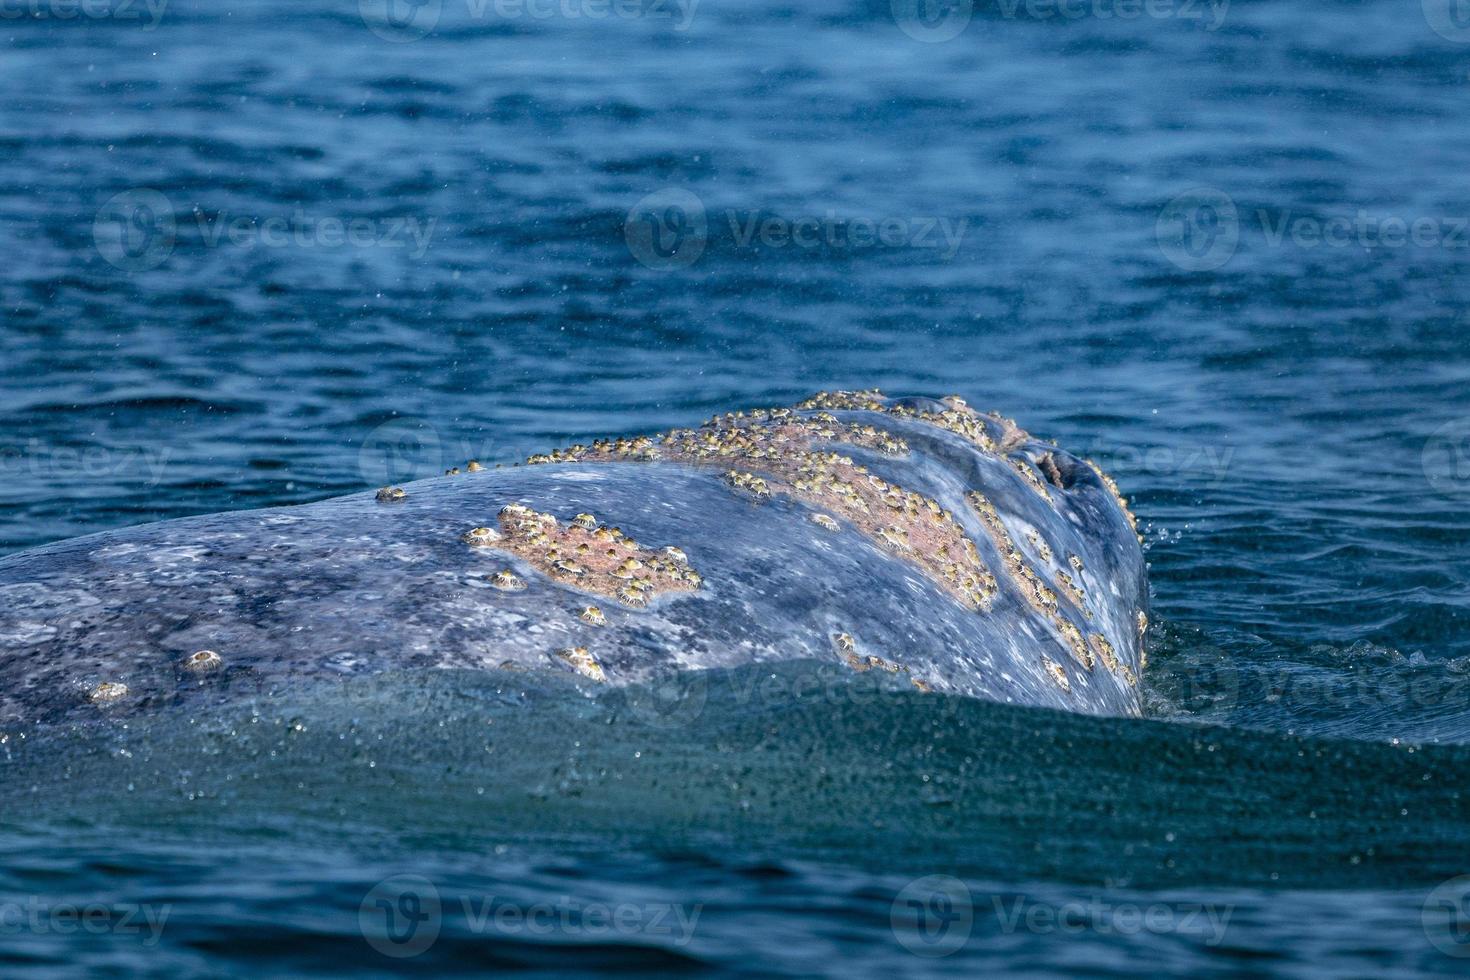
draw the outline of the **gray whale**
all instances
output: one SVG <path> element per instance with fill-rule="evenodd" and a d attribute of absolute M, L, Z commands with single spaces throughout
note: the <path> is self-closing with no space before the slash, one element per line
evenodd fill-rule
<path fill-rule="evenodd" d="M 871 391 L 823 393 L 793 408 L 732 413 L 693 429 L 568 447 L 507 468 L 469 465 L 446 476 L 305 505 L 182 519 L 74 539 L 0 558 L 0 727 L 132 711 L 208 697 L 242 675 L 279 684 L 401 669 L 457 668 L 557 671 L 586 684 L 626 685 L 686 671 L 815 658 L 847 671 L 883 673 L 916 689 L 1099 714 L 1138 715 L 1148 583 L 1136 525 L 1115 485 L 1096 467 L 958 399 L 891 398 Z"/>

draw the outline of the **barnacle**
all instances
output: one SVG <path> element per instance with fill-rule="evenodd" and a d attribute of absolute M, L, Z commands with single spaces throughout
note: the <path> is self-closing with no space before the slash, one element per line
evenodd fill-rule
<path fill-rule="evenodd" d="M 591 656 L 586 647 L 574 647 L 557 651 L 557 656 L 569 665 L 578 673 L 585 677 L 600 682 L 606 682 L 606 677 L 603 669 L 596 659 Z"/>
<path fill-rule="evenodd" d="M 184 668 L 194 673 L 205 673 L 219 669 L 223 664 L 223 659 L 217 652 L 210 650 L 200 650 L 187 657 L 183 664 Z"/>

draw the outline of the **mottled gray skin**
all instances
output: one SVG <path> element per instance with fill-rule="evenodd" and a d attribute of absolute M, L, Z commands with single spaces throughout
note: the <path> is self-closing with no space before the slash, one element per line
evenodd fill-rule
<path fill-rule="evenodd" d="M 1052 453 L 1065 478 L 1051 505 L 1004 460 L 935 425 L 870 412 L 838 411 L 837 418 L 881 427 L 907 440 L 911 451 L 898 459 L 840 444 L 833 446 L 880 476 L 936 499 L 961 522 L 1000 585 L 989 612 L 968 609 L 910 563 L 847 524 L 834 533 L 810 521 L 813 509 L 788 497 L 756 501 L 725 483 L 723 468 L 661 463 L 567 463 L 494 469 L 407 484 L 407 500 L 385 505 L 368 492 L 301 506 L 189 518 L 70 540 L 0 559 L 0 729 L 30 722 L 92 716 L 205 697 L 210 687 L 243 676 L 274 683 L 389 669 L 514 667 L 571 673 L 557 649 L 585 645 L 604 668 L 608 684 L 645 680 L 672 668 L 714 668 L 806 658 L 842 665 L 831 636 L 851 633 L 860 653 L 901 665 L 933 691 L 1101 714 L 1138 715 L 1137 687 L 1100 664 L 1080 665 L 1047 619 L 1026 602 L 963 494 L 977 488 L 992 500 L 1032 567 L 1046 569 L 1024 534 L 1033 529 L 1048 543 L 1058 563 L 1074 552 L 1086 565 L 1077 578 L 1093 617 L 1078 627 L 1105 635 L 1129 672 L 1140 670 L 1139 614 L 1147 601 L 1142 550 L 1119 503 L 1089 466 L 1048 444 L 1025 439 L 1009 455 Z M 651 547 L 679 546 L 704 579 L 698 592 L 661 595 L 641 610 L 552 581 L 498 550 L 467 547 L 460 536 L 514 501 L 568 519 L 587 510 Z M 183 659 L 201 648 L 220 652 L 226 668 L 202 678 L 182 668 Z M 130 693 L 106 709 L 90 702 L 87 694 L 100 682 L 124 682 Z M 512 566 L 529 585 L 519 593 L 494 589 L 485 576 Z M 577 615 L 589 603 L 605 611 L 608 626 L 586 625 Z M 1042 655 L 1066 669 L 1070 691 L 1048 674 Z"/>

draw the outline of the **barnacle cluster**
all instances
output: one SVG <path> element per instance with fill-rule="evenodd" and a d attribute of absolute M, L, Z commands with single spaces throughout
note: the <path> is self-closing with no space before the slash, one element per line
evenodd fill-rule
<path fill-rule="evenodd" d="M 1067 596 L 1089 620 L 1093 618 L 1093 613 L 1086 603 L 1086 597 L 1085 593 L 1068 572 L 1059 570 L 1054 574 L 1058 585 Z"/>
<path fill-rule="evenodd" d="M 531 455 L 526 462 L 531 465 L 594 460 L 653 461 L 659 459 L 660 455 L 653 438 L 646 436 L 637 437 L 596 440 L 590 446 L 578 444 L 562 449 L 556 449 L 549 453 Z"/>
<path fill-rule="evenodd" d="M 838 514 L 875 542 L 915 563 L 930 579 L 974 610 L 988 610 L 996 591 L 996 580 L 957 520 L 935 500 L 884 480 L 846 456 L 836 453 L 802 452 L 768 465 L 772 491 L 793 496 L 811 505 Z M 825 527 L 835 529 L 835 520 L 824 513 L 812 518 Z"/>
<path fill-rule="evenodd" d="M 1040 658 L 1042 665 L 1046 671 L 1063 690 L 1070 692 L 1071 687 L 1069 679 L 1064 669 L 1059 664 L 1044 655 Z"/>
<path fill-rule="evenodd" d="M 747 471 L 731 470 L 726 473 L 726 481 L 736 489 L 745 491 L 758 499 L 765 499 L 771 496 L 770 488 L 765 479 Z"/>
<path fill-rule="evenodd" d="M 726 464 L 725 479 L 733 488 L 759 501 L 780 493 L 840 515 L 881 546 L 915 561 L 938 585 L 975 610 L 988 609 L 995 592 L 995 580 L 958 522 L 934 500 L 877 477 L 849 456 L 821 449 L 824 444 L 838 442 L 897 457 L 910 451 L 903 440 L 874 426 L 842 422 L 823 410 L 804 418 L 788 408 L 734 413 L 716 417 L 697 430 L 681 429 L 664 434 L 656 445 L 647 438 L 603 441 L 531 457 L 528 462 L 596 461 L 646 457 L 691 465 Z M 829 513 L 812 518 L 831 531 L 840 526 Z M 846 407 L 846 399 L 834 396 L 834 407 Z"/>
<path fill-rule="evenodd" d="M 628 606 L 643 607 L 658 593 L 695 591 L 703 581 L 681 549 L 669 548 L 661 551 L 645 548 L 618 528 L 601 525 L 592 514 L 579 514 L 564 525 L 554 515 L 511 503 L 498 514 L 499 529 L 474 528 L 463 537 L 469 545 L 509 552 L 557 582 L 616 599 Z M 491 575 L 491 584 L 510 592 L 526 588 L 525 582 L 509 569 Z M 605 625 L 605 617 L 594 605 L 582 610 L 581 618 L 592 625 Z"/>
<path fill-rule="evenodd" d="M 1093 666 L 1093 656 L 1077 627 L 1061 613 L 1056 594 L 1029 565 L 1011 537 L 993 504 L 979 491 L 969 491 L 967 500 L 978 515 L 1021 593 L 1032 606 L 1052 623 L 1064 640 L 1078 662 L 1089 669 Z"/>
<path fill-rule="evenodd" d="M 1007 461 L 1034 491 L 1049 502 L 1053 502 L 1053 497 L 1036 469 L 1027 457 L 1007 456 Z"/>
<path fill-rule="evenodd" d="M 826 530 L 840 530 L 839 518 L 883 548 L 907 560 L 970 609 L 989 610 L 998 591 L 997 581 L 960 523 L 938 501 L 881 478 L 839 449 L 853 446 L 892 457 L 910 452 L 903 437 L 873 425 L 839 419 L 833 411 L 866 411 L 925 423 L 954 433 L 986 453 L 1001 456 L 1033 492 L 1054 504 L 1053 489 L 1067 486 L 1055 455 L 1047 451 L 1037 458 L 1021 450 L 1033 438 L 1012 420 L 995 413 L 980 414 L 955 395 L 941 400 L 942 410 L 932 411 L 933 402 L 896 402 L 875 390 L 821 392 L 794 407 L 729 413 L 712 418 L 698 429 L 676 429 L 660 435 L 602 440 L 530 457 L 527 463 L 653 461 L 720 467 L 731 488 L 760 502 L 779 496 L 793 498 L 818 510 L 809 518 Z M 1028 603 L 1050 621 L 1077 662 L 1090 670 L 1098 660 L 1131 677 L 1109 647 L 1088 639 L 1062 608 L 1062 599 L 1087 619 L 1093 618 L 1078 580 L 1064 569 L 1054 571 L 1055 590 L 1028 562 L 987 498 L 975 491 L 968 496 L 1015 586 Z M 604 579 L 625 567 L 590 569 L 584 550 L 568 557 L 566 548 L 588 543 L 563 539 L 571 530 L 528 524 L 523 514 L 508 524 L 504 514 L 500 525 L 508 542 L 491 544 L 518 554 L 548 574 L 636 606 L 646 599 L 649 587 Z M 659 587 L 677 588 L 688 583 L 677 572 L 686 562 L 674 560 L 671 573 L 648 575 Z M 1112 480 L 1090 463 L 1136 530 L 1136 523 Z M 1049 544 L 1033 533 L 1030 546 L 1046 567 L 1054 564 Z M 579 516 L 572 526 L 597 536 L 609 533 Z M 1082 572 L 1081 559 L 1067 555 L 1074 573 Z M 1055 662 L 1048 673 L 1066 673 Z M 606 552 L 609 561 L 622 553 Z"/>
<path fill-rule="evenodd" d="M 1106 637 L 1099 633 L 1092 633 L 1089 637 L 1090 642 L 1101 660 L 1110 670 L 1123 676 L 1127 683 L 1131 685 L 1136 684 L 1137 680 L 1136 676 L 1129 666 L 1119 660 L 1112 645 Z"/>
<path fill-rule="evenodd" d="M 575 647 L 557 651 L 557 657 L 563 661 L 579 674 L 592 680 L 605 683 L 606 677 L 601 665 L 588 651 L 586 647 Z"/>
<path fill-rule="evenodd" d="M 1052 563 L 1052 552 L 1046 542 L 1035 531 L 1028 531 L 1026 534 L 1027 539 L 1042 561 L 1048 564 Z"/>
<path fill-rule="evenodd" d="M 907 673 L 909 668 L 873 655 L 863 655 L 858 651 L 855 639 L 846 632 L 832 635 L 832 643 L 835 650 L 848 666 L 855 671 L 861 673 L 873 669 L 879 669 L 889 673 Z"/>
<path fill-rule="evenodd" d="M 1147 615 L 1143 610 L 1139 610 L 1137 614 L 1137 625 L 1139 637 L 1139 670 L 1146 670 L 1148 661 L 1146 648 L 1144 644 L 1144 637 L 1147 631 L 1149 621 Z"/>

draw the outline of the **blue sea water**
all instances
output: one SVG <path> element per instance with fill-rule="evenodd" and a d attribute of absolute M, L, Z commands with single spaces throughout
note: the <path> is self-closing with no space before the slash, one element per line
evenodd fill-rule
<path fill-rule="evenodd" d="M 717 411 L 792 402 L 820 388 L 881 386 L 887 393 L 958 393 L 1100 462 L 1132 500 L 1147 539 L 1154 603 L 1147 721 L 1103 720 L 847 687 L 793 703 L 750 695 L 756 677 L 719 681 L 684 723 L 486 676 L 385 677 L 333 692 L 277 692 L 217 718 L 162 717 L 36 743 L 12 732 L 0 744 L 0 973 L 297 976 L 319 972 L 468 974 L 513 969 L 686 973 L 1396 976 L 1463 973 L 1470 962 L 1470 629 L 1470 276 L 1470 23 L 1452 0 L 1153 1 L 349 0 L 13 0 L 0 9 L 0 548 L 6 552 L 97 530 L 211 511 L 299 503 L 596 436 L 692 424 Z"/>

